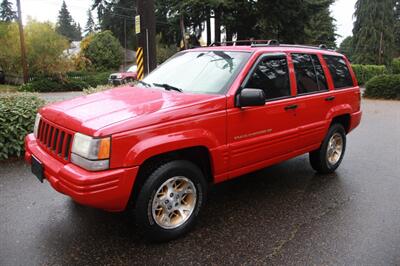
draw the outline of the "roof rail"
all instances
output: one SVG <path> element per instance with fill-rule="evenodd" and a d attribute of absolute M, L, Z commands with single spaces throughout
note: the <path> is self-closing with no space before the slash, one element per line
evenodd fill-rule
<path fill-rule="evenodd" d="M 279 41 L 275 40 L 237 40 L 235 41 L 216 42 L 215 42 L 210 45 L 211 46 L 232 46 L 247 45 L 256 46 L 254 45 L 271 46 L 279 46 Z"/>
<path fill-rule="evenodd" d="M 275 40 L 271 39 L 273 40 L 239 40 L 235 41 L 215 42 L 210 45 L 211 46 L 243 46 L 260 47 L 277 46 L 284 47 L 303 48 L 310 49 L 327 50 L 331 50 L 324 44 L 322 44 L 318 46 L 309 45 L 287 44 L 280 44 L 279 41 Z"/>
<path fill-rule="evenodd" d="M 330 49 L 325 45 L 314 46 L 312 45 L 305 45 L 289 44 L 282 44 L 279 46 L 284 47 L 301 48 L 309 49 L 324 50 L 332 50 Z"/>

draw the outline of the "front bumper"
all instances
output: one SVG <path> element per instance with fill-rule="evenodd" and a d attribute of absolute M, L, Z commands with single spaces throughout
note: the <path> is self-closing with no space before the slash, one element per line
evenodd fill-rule
<path fill-rule="evenodd" d="M 138 167 L 113 169 L 97 172 L 91 172 L 83 169 L 71 163 L 63 163 L 49 154 L 39 146 L 33 134 L 29 134 L 25 139 L 25 160 L 31 165 L 32 154 L 44 165 L 44 175 L 46 180 L 50 183 L 53 188 L 59 192 L 69 196 L 79 203 L 85 205 L 110 211 L 123 211 L 127 205 L 138 170 Z"/>
<path fill-rule="evenodd" d="M 124 82 L 124 80 L 119 78 L 117 79 L 110 79 L 108 80 L 109 84 L 116 85 L 122 85 Z"/>

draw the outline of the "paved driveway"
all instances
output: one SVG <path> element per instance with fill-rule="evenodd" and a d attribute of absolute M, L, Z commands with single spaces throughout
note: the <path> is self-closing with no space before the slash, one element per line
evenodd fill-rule
<path fill-rule="evenodd" d="M 349 136 L 346 158 L 336 174 L 321 176 L 315 174 L 309 166 L 307 156 L 302 156 L 289 161 L 212 188 L 208 204 L 202 213 L 199 222 L 194 231 L 182 238 L 169 243 L 155 245 L 146 243 L 140 237 L 129 213 L 109 213 L 74 204 L 70 199 L 53 191 L 47 183 L 40 184 L 21 161 L 0 164 L 0 265 L 44 265 L 111 264 L 118 265 L 141 264 L 265 264 L 306 265 L 337 264 L 400 265 L 400 102 L 365 100 L 364 105 L 364 119 L 361 127 Z"/>

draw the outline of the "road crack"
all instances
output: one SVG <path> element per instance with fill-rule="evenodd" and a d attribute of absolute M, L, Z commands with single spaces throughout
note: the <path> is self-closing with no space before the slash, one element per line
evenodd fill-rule
<path fill-rule="evenodd" d="M 266 256 L 267 259 L 271 259 L 276 256 L 280 254 L 284 247 L 295 238 L 301 228 L 308 224 L 312 223 L 318 220 L 319 220 L 330 213 L 338 209 L 353 199 L 350 195 L 347 199 L 340 202 L 336 202 L 333 206 L 329 206 L 322 212 L 301 223 L 297 224 L 294 225 L 288 237 L 288 238 L 281 240 L 277 241 L 277 243 L 274 247 L 271 253 Z"/>

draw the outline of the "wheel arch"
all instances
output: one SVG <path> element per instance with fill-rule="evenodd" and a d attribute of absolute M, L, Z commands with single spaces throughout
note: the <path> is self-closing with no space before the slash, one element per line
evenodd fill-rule
<path fill-rule="evenodd" d="M 346 132 L 346 134 L 349 133 L 350 130 L 351 118 L 350 114 L 343 114 L 341 115 L 340 115 L 333 117 L 332 122 L 331 120 L 331 125 L 336 124 L 341 124 L 344 128 Z"/>
<path fill-rule="evenodd" d="M 350 105 L 346 104 L 344 105 L 340 105 L 333 108 L 328 112 L 327 117 L 327 121 L 330 121 L 329 127 L 335 123 L 338 123 L 342 125 L 345 129 L 346 133 L 350 133 L 351 119 L 351 114 L 353 110 L 352 109 Z"/>
<path fill-rule="evenodd" d="M 170 161 L 177 160 L 187 160 L 198 166 L 203 173 L 207 183 L 213 183 L 214 180 L 213 175 L 213 167 L 211 154 L 209 150 L 206 146 L 193 146 L 158 154 L 148 158 L 140 165 L 139 170 L 132 189 L 130 203 L 135 204 L 141 188 L 147 179 L 149 175 L 159 167 L 164 164 Z"/>

